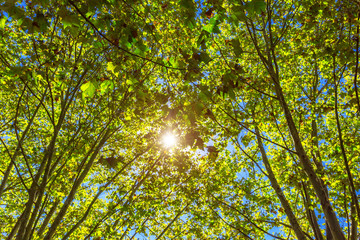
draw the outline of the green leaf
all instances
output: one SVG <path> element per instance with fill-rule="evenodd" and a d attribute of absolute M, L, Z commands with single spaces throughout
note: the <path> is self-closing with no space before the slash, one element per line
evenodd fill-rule
<path fill-rule="evenodd" d="M 235 94 L 233 90 L 234 89 L 229 89 L 228 93 L 230 98 L 233 100 L 237 99 L 236 98 Z"/>
<path fill-rule="evenodd" d="M 255 13 L 259 14 L 264 11 L 266 10 L 266 2 L 263 0 L 254 0 L 250 2 L 248 2 L 246 3 L 245 8 L 250 14 L 251 15 L 255 14 Z"/>
<path fill-rule="evenodd" d="M 41 32 L 45 32 L 49 25 L 49 24 L 46 18 L 42 13 L 38 13 L 34 19 L 33 24 L 34 25 L 38 26 L 38 28 Z"/>
<path fill-rule="evenodd" d="M 240 57 L 243 52 L 242 48 L 241 48 L 239 39 L 232 39 L 231 42 L 233 49 L 234 52 L 236 57 Z"/>
<path fill-rule="evenodd" d="M 136 54 L 144 57 L 146 52 L 150 50 L 143 42 L 144 41 L 137 41 L 135 44 L 136 48 L 137 47 L 134 52 Z"/>
<path fill-rule="evenodd" d="M 10 17 L 14 19 L 19 19 L 25 16 L 26 15 L 24 9 L 15 5 L 14 2 L 9 1 L 7 4 L 5 0 L 5 4 L 0 7 L 5 10 L 6 10 Z"/>
<path fill-rule="evenodd" d="M 109 80 L 104 80 L 106 81 L 102 82 L 100 86 L 101 94 L 103 94 L 114 88 L 114 84 L 113 81 Z"/>
<path fill-rule="evenodd" d="M 117 66 L 112 63 L 114 62 L 108 62 L 107 65 L 107 70 L 110 72 L 114 73 L 114 70 L 116 67 Z"/>
<path fill-rule="evenodd" d="M 209 63 L 212 59 L 211 58 L 208 54 L 209 53 L 203 52 L 201 52 L 199 56 L 199 60 L 205 63 L 205 64 Z"/>
<path fill-rule="evenodd" d="M 209 24 L 206 25 L 202 28 L 206 31 L 210 33 L 220 33 L 220 31 L 218 27 L 219 22 L 218 17 L 219 19 L 219 15 L 217 15 L 210 19 L 210 20 Z"/>
<path fill-rule="evenodd" d="M 182 0 L 178 3 L 180 3 L 180 7 L 181 6 L 184 8 L 188 9 L 193 7 L 193 5 L 194 5 L 192 0 Z"/>
<path fill-rule="evenodd" d="M 90 81 L 86 83 L 81 86 L 80 88 L 83 92 L 83 97 L 92 97 L 95 93 L 96 89 L 94 84 Z"/>
<path fill-rule="evenodd" d="M 0 29 L 4 29 L 5 27 L 6 21 L 7 19 L 4 15 L 0 20 Z"/>
<path fill-rule="evenodd" d="M 172 67 L 178 67 L 179 65 L 175 58 L 173 57 L 172 56 L 169 60 L 170 63 Z"/>
<path fill-rule="evenodd" d="M 259 14 L 264 11 L 266 10 L 266 2 L 263 0 L 253 0 L 254 10 L 255 12 Z"/>
<path fill-rule="evenodd" d="M 200 35 L 197 41 L 197 42 L 196 48 L 199 48 L 199 46 L 202 46 L 204 50 L 206 48 L 206 44 L 205 44 L 209 36 L 209 32 L 208 32 L 204 30 L 202 30 Z"/>
<path fill-rule="evenodd" d="M 127 79 L 126 82 L 126 84 L 131 85 L 135 84 L 134 83 L 132 79 Z"/>
<path fill-rule="evenodd" d="M 137 43 L 135 44 L 140 51 L 144 52 L 149 51 L 149 48 L 141 41 L 137 41 L 139 42 L 135 42 Z"/>
<path fill-rule="evenodd" d="M 106 157 L 108 158 L 101 157 L 101 160 L 100 158 L 99 163 L 103 165 L 108 168 L 116 169 L 120 163 L 123 163 L 124 159 L 124 157 L 120 156 L 119 157 L 115 157 L 111 156 L 112 157 Z"/>
<path fill-rule="evenodd" d="M 244 7 L 242 6 L 234 6 L 232 9 L 233 16 L 234 16 L 240 21 L 246 21 L 246 16 L 244 11 Z"/>
<path fill-rule="evenodd" d="M 246 148 L 248 146 L 251 140 L 251 138 L 248 133 L 247 135 L 243 136 L 241 140 L 241 141 L 244 145 Z"/>
<path fill-rule="evenodd" d="M 22 19 L 21 26 L 24 30 L 28 30 L 30 32 L 28 33 L 33 33 L 34 31 L 33 21 L 27 17 L 23 18 Z"/>
<path fill-rule="evenodd" d="M 62 22 L 64 26 L 64 28 L 65 28 L 73 26 L 77 26 L 78 27 L 80 26 L 80 22 L 79 18 L 75 15 L 66 15 L 62 18 Z"/>

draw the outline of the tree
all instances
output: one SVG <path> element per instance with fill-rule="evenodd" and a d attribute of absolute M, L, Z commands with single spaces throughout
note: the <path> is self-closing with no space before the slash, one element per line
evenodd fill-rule
<path fill-rule="evenodd" d="M 129 239 L 133 238 L 260 239 L 269 238 L 324 239 L 358 239 L 359 201 L 359 120 L 360 106 L 357 83 L 359 44 L 359 1 L 231 1 L 118 1 L 9 1 L 1 4 L 1 110 L 1 170 L 0 200 L 1 234 L 8 239 Z M 166 132 L 173 132 L 179 139 L 177 146 L 171 149 L 163 147 L 159 140 Z"/>

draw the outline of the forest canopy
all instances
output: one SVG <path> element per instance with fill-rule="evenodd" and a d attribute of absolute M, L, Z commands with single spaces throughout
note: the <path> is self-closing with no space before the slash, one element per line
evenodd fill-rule
<path fill-rule="evenodd" d="M 21 240 L 40 239 L 247 239 L 359 240 L 360 149 L 359 50 L 360 6 L 359 0 L 150 0 L 0 0 L 0 238 Z"/>

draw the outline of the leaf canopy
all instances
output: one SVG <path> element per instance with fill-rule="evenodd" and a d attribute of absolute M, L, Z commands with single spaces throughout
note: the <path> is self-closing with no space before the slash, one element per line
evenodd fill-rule
<path fill-rule="evenodd" d="M 7 239 L 263 239 L 359 239 L 359 209 L 360 104 L 358 91 L 360 2 L 347 0 L 305 1 L 240 0 L 122 1 L 109 0 L 13 1 L 0 2 L 0 141 L 0 235 Z M 179 141 L 175 147 L 167 148 L 160 143 L 163 135 L 171 131 Z"/>

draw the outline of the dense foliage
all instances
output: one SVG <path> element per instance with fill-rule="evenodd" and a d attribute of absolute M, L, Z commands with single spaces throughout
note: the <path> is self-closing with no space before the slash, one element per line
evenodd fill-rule
<path fill-rule="evenodd" d="M 0 126 L 0 234 L 3 239 L 277 239 L 359 239 L 360 147 L 360 105 L 358 89 L 360 5 L 359 0 L 306 0 L 300 1 L 278 0 L 209 0 L 205 1 L 139 0 L 33 0 L 0 2 L 0 107 L 1 111 Z M 165 147 L 161 139 L 167 133 L 173 133 L 179 140 L 175 147 Z"/>

